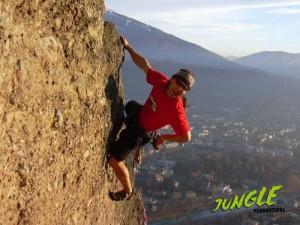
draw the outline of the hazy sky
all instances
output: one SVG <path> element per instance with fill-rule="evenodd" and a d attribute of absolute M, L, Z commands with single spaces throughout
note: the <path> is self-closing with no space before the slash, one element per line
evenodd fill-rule
<path fill-rule="evenodd" d="M 183 39 L 197 44 L 207 49 L 226 57 L 229 56 L 242 56 L 261 51 L 284 51 L 292 53 L 300 53 L 300 0 L 212 0 L 153 0 L 149 1 L 135 0 L 126 1 L 114 0 L 105 0 L 106 8 L 110 9 L 118 13 L 128 16 L 172 34 Z"/>

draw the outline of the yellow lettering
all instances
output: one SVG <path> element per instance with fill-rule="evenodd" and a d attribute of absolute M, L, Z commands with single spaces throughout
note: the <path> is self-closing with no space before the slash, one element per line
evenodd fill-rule
<path fill-rule="evenodd" d="M 261 206 L 267 202 L 263 201 L 262 200 L 267 189 L 265 188 L 267 187 L 262 187 L 262 188 L 258 196 L 256 203 L 257 206 Z"/>
<path fill-rule="evenodd" d="M 245 194 L 247 193 L 243 193 L 243 194 L 240 198 L 240 200 L 238 195 L 236 195 L 234 197 L 234 199 L 232 204 L 230 208 L 231 209 L 237 208 L 239 209 L 242 205 L 243 201 L 245 197 Z"/>
<path fill-rule="evenodd" d="M 229 209 L 232 199 L 231 198 L 229 202 L 228 199 L 224 199 L 222 205 L 222 210 L 226 211 L 227 210 Z M 226 204 L 227 200 L 228 202 L 226 206 Z"/>
<path fill-rule="evenodd" d="M 267 205 L 270 206 L 276 204 L 276 202 L 271 202 L 271 200 L 276 197 L 277 197 L 277 193 L 276 195 L 275 192 L 278 191 L 282 188 L 282 185 L 277 185 L 279 186 L 273 186 L 270 191 L 267 198 Z"/>
<path fill-rule="evenodd" d="M 221 206 L 222 200 L 221 198 L 217 199 L 214 201 L 217 203 L 217 207 L 213 210 L 212 211 L 214 212 L 218 210 L 219 210 L 220 206 Z"/>
<path fill-rule="evenodd" d="M 251 207 L 254 203 L 254 202 L 256 199 L 256 197 L 252 197 L 258 192 L 256 190 L 252 190 L 252 191 L 248 193 L 245 199 L 244 204 L 246 208 L 247 208 Z M 251 199 L 251 201 L 249 204 L 249 200 Z"/>

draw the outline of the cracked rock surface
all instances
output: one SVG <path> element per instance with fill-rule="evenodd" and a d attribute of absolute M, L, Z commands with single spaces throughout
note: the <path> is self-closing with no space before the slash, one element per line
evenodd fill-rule
<path fill-rule="evenodd" d="M 123 89 L 119 71 L 125 56 L 117 33 L 112 24 L 103 21 L 104 3 L 100 0 L 53 0 L 49 1 L 39 0 L 12 0 L 0 2 L 0 205 L 0 224 L 10 225 L 21 224 L 38 225 L 49 224 L 93 224 L 98 225 L 141 224 L 143 208 L 139 192 L 129 201 L 117 203 L 111 201 L 107 194 L 109 190 L 118 190 L 120 186 L 110 168 L 106 168 L 106 157 L 110 140 L 114 138 L 121 126 L 121 111 L 123 103 Z"/>

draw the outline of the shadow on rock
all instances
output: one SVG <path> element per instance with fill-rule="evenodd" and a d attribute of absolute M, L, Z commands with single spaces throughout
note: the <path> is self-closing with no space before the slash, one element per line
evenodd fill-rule
<path fill-rule="evenodd" d="M 123 99 L 121 95 L 120 97 L 120 91 L 119 84 L 116 80 L 113 75 L 109 75 L 107 84 L 105 88 L 105 90 L 106 98 L 111 101 L 111 119 L 112 127 L 109 133 L 109 135 L 106 148 L 107 153 L 109 153 L 115 140 L 116 140 L 118 134 L 122 127 L 125 116 L 124 115 L 124 108 Z"/>

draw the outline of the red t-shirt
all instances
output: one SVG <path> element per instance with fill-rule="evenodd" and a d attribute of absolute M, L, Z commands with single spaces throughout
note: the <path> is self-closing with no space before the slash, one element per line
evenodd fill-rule
<path fill-rule="evenodd" d="M 149 84 L 153 85 L 150 95 L 146 101 L 139 115 L 139 121 L 141 126 L 148 132 L 157 130 L 167 125 L 171 125 L 176 134 L 183 135 L 187 133 L 190 129 L 181 97 L 167 97 L 164 90 L 169 80 L 167 76 L 160 72 L 156 71 L 152 69 L 149 69 L 146 80 Z"/>

